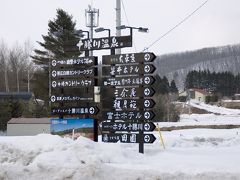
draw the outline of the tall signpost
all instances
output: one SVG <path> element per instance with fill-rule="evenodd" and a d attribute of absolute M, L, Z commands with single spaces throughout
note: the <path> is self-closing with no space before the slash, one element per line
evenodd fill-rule
<path fill-rule="evenodd" d="M 94 86 L 99 85 L 97 78 L 98 74 L 97 61 L 97 57 L 89 56 L 89 52 L 94 50 L 111 49 L 111 55 L 104 55 L 102 58 L 103 69 L 102 67 L 101 92 L 101 96 L 102 132 L 102 141 L 114 143 L 118 142 L 127 143 L 139 143 L 139 153 L 144 153 L 144 143 L 153 143 L 156 139 L 153 134 L 145 133 L 153 131 L 156 127 L 151 121 L 156 117 L 152 109 L 155 105 L 154 97 L 155 91 L 152 85 L 155 81 L 153 74 L 156 69 L 153 62 L 156 57 L 153 53 L 148 52 L 144 53 L 137 53 L 119 54 L 115 55 L 115 49 L 128 47 L 132 47 L 132 29 L 130 36 L 110 36 L 110 30 L 108 37 L 82 39 L 79 44 L 79 50 L 85 52 L 85 57 L 81 57 L 73 59 L 52 60 L 51 76 L 52 80 L 51 86 L 52 90 L 51 101 L 54 105 L 51 111 L 53 115 L 58 115 L 62 118 L 65 116 L 84 116 L 84 118 L 91 116 L 95 116 L 100 110 L 94 102 Z M 97 142 L 97 131 L 94 138 Z M 125 29 L 130 27 L 123 26 Z"/>

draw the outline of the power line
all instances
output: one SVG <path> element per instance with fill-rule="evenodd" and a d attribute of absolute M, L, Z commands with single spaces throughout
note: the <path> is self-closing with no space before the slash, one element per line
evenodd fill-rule
<path fill-rule="evenodd" d="M 209 0 L 206 0 L 205 2 L 200 5 L 200 6 L 187 16 L 181 21 L 168 31 L 161 36 L 155 41 L 146 48 L 143 50 L 143 52 L 147 50 L 155 44 L 160 40 L 170 33 L 175 29 L 182 24 L 187 20 L 193 15 L 206 4 Z"/>

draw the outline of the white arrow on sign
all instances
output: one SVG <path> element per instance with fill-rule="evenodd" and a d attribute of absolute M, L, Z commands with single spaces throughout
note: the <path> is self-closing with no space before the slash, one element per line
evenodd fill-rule
<path fill-rule="evenodd" d="M 150 108 L 151 102 L 149 100 L 145 100 L 144 103 L 144 107 L 148 108 L 149 106 Z"/>
<path fill-rule="evenodd" d="M 148 65 L 145 65 L 144 67 L 144 71 L 145 73 L 149 73 L 151 69 L 152 68 Z"/>
<path fill-rule="evenodd" d="M 57 76 L 57 72 L 55 71 L 56 70 L 52 71 L 52 76 L 55 77 Z"/>
<path fill-rule="evenodd" d="M 150 136 L 149 135 L 145 135 L 144 138 L 144 142 L 148 143 L 149 141 L 150 143 Z"/>
<path fill-rule="evenodd" d="M 144 125 L 144 128 L 147 132 L 150 128 L 150 125 L 151 124 L 147 123 Z"/>
<path fill-rule="evenodd" d="M 56 60 L 52 60 L 52 66 L 56 66 L 57 63 Z"/>
<path fill-rule="evenodd" d="M 90 107 L 89 109 L 89 113 L 92 114 L 96 113 L 95 112 L 95 108 L 94 107 Z"/>
<path fill-rule="evenodd" d="M 144 79 L 144 83 L 148 85 L 149 83 L 150 85 L 150 78 L 149 77 L 145 77 Z"/>
<path fill-rule="evenodd" d="M 51 102 L 55 102 L 56 101 L 56 97 L 54 96 L 55 95 L 51 96 Z"/>
<path fill-rule="evenodd" d="M 57 82 L 55 81 L 52 82 L 52 87 L 56 88 L 55 87 L 57 86 Z"/>
<path fill-rule="evenodd" d="M 149 88 L 145 88 L 144 90 L 144 94 L 145 96 L 149 96 L 151 91 L 150 90 Z"/>
<path fill-rule="evenodd" d="M 147 119 L 149 119 L 151 115 L 150 112 L 145 112 L 144 114 L 144 118 Z"/>
<path fill-rule="evenodd" d="M 149 61 L 151 56 L 150 55 L 149 53 L 146 53 L 144 56 L 145 61 Z"/>

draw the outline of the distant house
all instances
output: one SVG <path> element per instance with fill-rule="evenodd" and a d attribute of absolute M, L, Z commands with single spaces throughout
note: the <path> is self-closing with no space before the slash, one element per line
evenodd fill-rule
<path fill-rule="evenodd" d="M 234 99 L 236 100 L 240 100 L 240 94 L 234 94 Z"/>
<path fill-rule="evenodd" d="M 189 89 L 190 97 L 192 99 L 198 100 L 200 102 L 205 102 L 206 100 L 206 96 L 210 95 L 211 94 L 201 89 Z"/>
<path fill-rule="evenodd" d="M 50 133 L 50 118 L 12 118 L 9 122 L 8 120 L 7 129 L 7 136 L 29 136 L 36 135 L 42 133 Z"/>
<path fill-rule="evenodd" d="M 183 91 L 179 93 L 179 96 L 186 96 L 187 98 L 187 91 Z"/>
<path fill-rule="evenodd" d="M 179 92 L 179 96 L 184 96 L 188 97 L 189 95 L 190 99 L 194 99 L 199 101 L 200 102 L 205 102 L 206 100 L 206 96 L 210 95 L 211 94 L 207 92 L 202 89 L 197 89 L 193 88 L 195 89 L 189 89 L 188 91 L 184 91 L 180 93 Z"/>

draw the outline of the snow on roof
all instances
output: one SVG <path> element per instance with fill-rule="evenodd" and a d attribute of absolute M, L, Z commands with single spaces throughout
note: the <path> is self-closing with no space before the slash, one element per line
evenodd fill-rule
<path fill-rule="evenodd" d="M 194 91 L 195 91 L 205 95 L 208 95 L 209 93 L 202 89 L 198 89 L 194 88 L 189 90 Z"/>
<path fill-rule="evenodd" d="M 50 124 L 50 118 L 12 118 L 9 122 L 8 120 L 8 124 Z"/>

